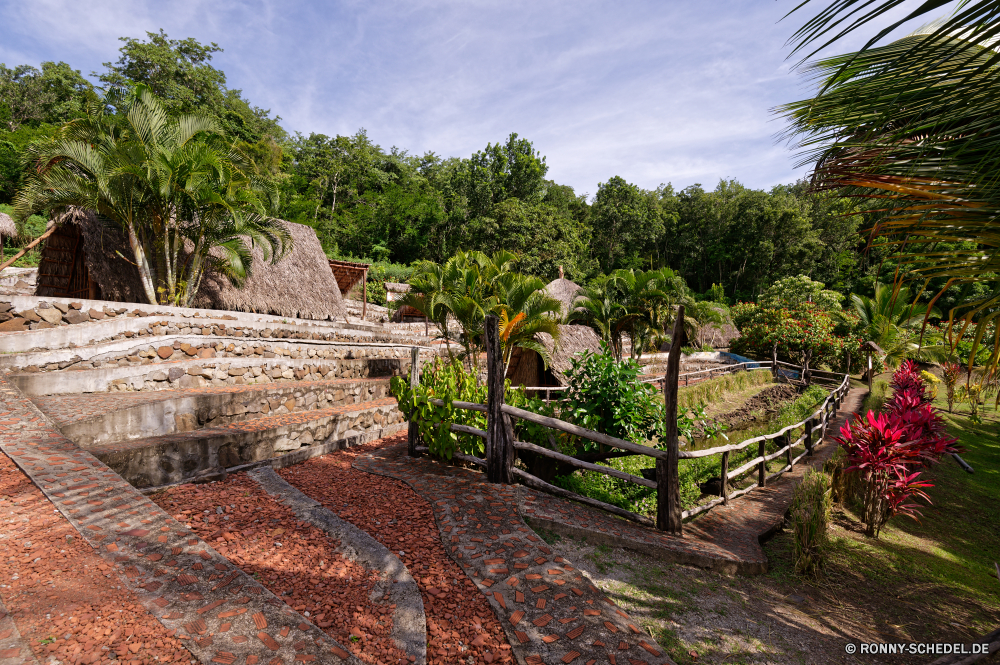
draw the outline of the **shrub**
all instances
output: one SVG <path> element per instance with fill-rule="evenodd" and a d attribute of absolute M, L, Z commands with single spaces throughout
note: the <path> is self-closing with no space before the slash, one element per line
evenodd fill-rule
<path fill-rule="evenodd" d="M 790 514 L 794 540 L 795 567 L 797 572 L 805 574 L 814 574 L 821 568 L 826 544 L 830 505 L 830 478 L 825 474 L 811 469 L 806 471 L 800 483 L 795 489 L 792 500 Z"/>
<path fill-rule="evenodd" d="M 946 390 L 946 397 L 949 413 L 953 412 L 953 406 L 955 399 L 955 394 L 957 383 L 961 375 L 961 365 L 950 362 L 943 365 L 943 373 Z"/>
<path fill-rule="evenodd" d="M 938 396 L 938 385 L 942 382 L 937 376 L 930 372 L 926 371 L 921 371 L 920 376 L 926 381 L 929 392 L 929 398 L 932 402 Z"/>
<path fill-rule="evenodd" d="M 924 384 L 915 363 L 905 360 L 892 377 L 893 395 L 886 403 L 882 415 L 870 411 L 863 417 L 857 414 L 841 428 L 841 436 L 834 438 L 845 450 L 849 464 L 844 473 L 857 472 L 863 480 L 862 517 L 868 535 L 877 537 L 885 523 L 894 515 L 901 514 L 916 518 L 919 514 L 914 499 L 930 500 L 924 489 L 933 485 L 919 478 L 921 472 L 914 470 L 938 460 L 943 453 L 956 452 L 956 440 L 945 433 L 942 419 L 927 398 Z"/>

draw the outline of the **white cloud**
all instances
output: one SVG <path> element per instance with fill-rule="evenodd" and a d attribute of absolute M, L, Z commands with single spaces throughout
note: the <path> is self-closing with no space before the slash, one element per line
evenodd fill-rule
<path fill-rule="evenodd" d="M 797 178 L 792 152 L 773 139 L 782 126 L 769 111 L 773 106 L 808 95 L 808 86 L 790 70 L 785 42 L 804 18 L 780 19 L 795 3 L 736 0 L 697 3 L 593 0 L 558 2 L 431 0 L 420 2 L 297 2 L 206 0 L 116 2 L 96 0 L 37 0 L 0 6 L 0 22 L 8 27 L 0 51 L 0 60 L 10 65 L 63 59 L 86 74 L 117 57 L 120 36 L 141 37 L 162 27 L 173 38 L 192 37 L 224 47 L 214 62 L 251 101 L 280 115 L 289 131 L 351 134 L 362 126 L 381 145 L 464 157 L 516 131 L 548 157 L 551 178 L 592 194 L 599 183 L 617 174 L 646 188 L 671 180 L 679 188 L 698 181 L 710 187 L 721 178 L 734 178 L 758 188 Z M 858 37 L 837 50 L 857 45 Z"/>

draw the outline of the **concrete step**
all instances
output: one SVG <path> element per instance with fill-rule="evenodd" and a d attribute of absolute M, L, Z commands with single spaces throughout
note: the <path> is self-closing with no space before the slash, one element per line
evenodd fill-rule
<path fill-rule="evenodd" d="M 59 427 L 63 434 L 84 448 L 122 441 L 161 436 L 204 428 L 211 428 L 264 417 L 351 405 L 356 405 L 390 396 L 388 379 L 334 379 L 318 381 L 293 381 L 271 382 L 249 385 L 211 386 L 181 390 L 56 395 L 33 398 L 34 403 Z"/>
<path fill-rule="evenodd" d="M 229 338 L 197 339 L 198 345 L 184 341 L 182 337 L 169 346 L 115 342 L 74 350 L 77 355 L 68 357 L 70 350 L 5 357 L 0 357 L 0 368 L 5 364 L 11 373 L 6 377 L 28 395 L 38 395 L 129 390 L 151 390 L 272 381 L 282 378 L 290 380 L 392 376 L 408 372 L 412 347 L 399 345 L 362 345 L 327 342 L 249 342 Z M 421 347 L 421 363 L 440 352 L 438 348 Z M 44 365 L 30 364 L 45 361 Z"/>
<path fill-rule="evenodd" d="M 393 397 L 352 405 L 267 416 L 220 426 L 156 437 L 113 443 L 92 447 L 88 450 L 136 488 L 140 489 L 190 481 L 211 474 L 256 463 L 266 463 L 276 457 L 297 461 L 336 449 L 355 445 L 393 434 L 405 428 L 407 424 Z"/>

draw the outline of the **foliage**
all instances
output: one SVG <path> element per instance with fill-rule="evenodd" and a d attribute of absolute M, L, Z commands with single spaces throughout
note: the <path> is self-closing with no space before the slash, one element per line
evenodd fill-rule
<path fill-rule="evenodd" d="M 839 293 L 824 289 L 823 283 L 812 280 L 804 274 L 796 277 L 787 277 L 777 281 L 766 289 L 761 295 L 758 301 L 761 306 L 772 308 L 786 307 L 797 308 L 812 302 L 817 309 L 825 312 L 840 310 L 842 297 Z"/>
<path fill-rule="evenodd" d="M 848 314 L 835 321 L 831 314 L 810 303 L 806 303 L 795 308 L 770 308 L 751 303 L 740 302 L 731 309 L 734 325 L 741 331 L 741 336 L 731 342 L 731 349 L 734 353 L 760 358 L 769 358 L 775 344 L 779 359 L 797 364 L 801 362 L 803 351 L 812 350 L 812 365 L 827 364 L 835 368 L 844 369 L 847 352 L 851 354 L 852 369 L 861 368 L 862 360 L 860 352 L 861 338 L 853 332 L 853 321 Z"/>
<path fill-rule="evenodd" d="M 873 298 L 857 294 L 851 296 L 852 307 L 857 317 L 857 329 L 864 339 L 875 343 L 885 352 L 884 363 L 891 368 L 898 367 L 902 361 L 909 358 L 925 362 L 944 360 L 947 354 L 942 337 L 934 326 L 922 333 L 925 315 L 940 316 L 936 310 L 926 305 L 920 306 L 913 304 L 911 291 L 905 287 L 895 288 L 877 282 Z"/>
<path fill-rule="evenodd" d="M 568 381 L 561 405 L 561 415 L 567 420 L 580 426 L 626 440 L 644 442 L 657 438 L 662 431 L 665 411 L 663 400 L 654 386 L 639 380 L 642 370 L 638 363 L 630 359 L 616 361 L 605 348 L 605 353 L 595 354 L 587 351 L 572 358 Z M 586 451 L 596 450 L 598 444 L 584 440 L 581 447 Z"/>
<path fill-rule="evenodd" d="M 679 408 L 689 408 L 705 403 L 712 403 L 721 399 L 726 393 L 738 393 L 755 386 L 762 386 L 772 382 L 772 372 L 768 369 L 752 370 L 731 372 L 715 378 L 704 380 L 689 386 L 681 386 L 678 391 L 678 402 Z"/>
<path fill-rule="evenodd" d="M 815 574 L 822 567 L 827 541 L 827 531 L 830 509 L 830 478 L 824 473 L 808 469 L 794 490 L 790 510 L 790 515 L 794 540 L 795 571 L 805 574 Z"/>
<path fill-rule="evenodd" d="M 874 44 L 897 27 L 940 7 L 942 3 L 925 3 L 885 29 L 861 51 L 825 58 L 807 68 L 820 87 L 815 97 L 785 105 L 781 110 L 790 122 L 789 132 L 806 151 L 805 161 L 816 163 L 813 186 L 870 201 L 877 206 L 870 234 L 894 250 L 903 270 L 897 273 L 897 281 L 909 280 L 938 281 L 937 298 L 956 285 L 984 285 L 984 292 L 950 309 L 948 331 L 957 320 L 961 329 L 973 328 L 973 347 L 983 343 L 982 333 L 1000 318 L 1000 292 L 995 281 L 1000 268 L 1000 226 L 996 223 L 1000 202 L 1000 187 L 994 175 L 1000 165 L 995 138 L 999 129 L 996 90 L 1000 87 L 995 48 L 996 3 L 988 0 L 962 3 L 951 15 L 932 22 L 889 44 Z M 833 32 L 834 40 L 896 8 L 897 2 L 875 3 L 843 0 L 822 11 L 797 33 L 800 48 Z M 1000 353 L 993 353 L 989 362 L 995 367 Z M 992 347 L 1000 352 L 995 336 Z"/>
<path fill-rule="evenodd" d="M 933 485 L 919 478 L 921 472 L 914 469 L 933 463 L 945 453 L 955 452 L 956 440 L 945 433 L 942 419 L 928 400 L 925 384 L 915 363 L 905 360 L 892 376 L 893 395 L 879 416 L 870 411 L 863 417 L 858 413 L 841 428 L 841 435 L 834 438 L 847 452 L 849 465 L 844 472 L 858 472 L 864 480 L 862 519 L 866 527 L 866 533 L 877 538 L 883 526 L 893 515 L 902 514 L 916 518 L 919 514 L 914 499 L 921 498 L 930 501 L 925 490 Z"/>
<path fill-rule="evenodd" d="M 955 394 L 957 383 L 961 375 L 962 368 L 959 364 L 951 362 L 943 363 L 943 376 L 946 389 L 946 396 L 948 412 L 951 413 L 953 410 L 953 405 L 957 394 Z"/>
<path fill-rule="evenodd" d="M 920 374 L 921 378 L 925 381 L 928 387 L 929 395 L 929 400 L 933 401 L 937 397 L 938 391 L 938 384 L 942 381 L 935 375 L 928 371 L 921 371 Z"/>
<path fill-rule="evenodd" d="M 87 107 L 87 116 L 65 123 L 52 140 L 33 144 L 29 152 L 34 166 L 15 201 L 15 220 L 23 224 L 35 212 L 73 205 L 93 210 L 120 228 L 128 239 L 148 302 L 187 306 L 197 292 L 203 273 L 209 264 L 238 284 L 253 271 L 251 247 L 260 247 L 266 259 L 278 259 L 291 248 L 291 238 L 283 224 L 267 215 L 274 207 L 274 191 L 245 154 L 225 142 L 215 121 L 199 115 L 169 116 L 153 93 L 141 86 L 132 91 L 116 88 Z"/>

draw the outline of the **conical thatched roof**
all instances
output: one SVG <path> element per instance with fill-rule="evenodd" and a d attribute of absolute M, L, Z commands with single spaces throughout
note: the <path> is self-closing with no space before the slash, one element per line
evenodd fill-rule
<path fill-rule="evenodd" d="M 341 294 L 313 229 L 299 224 L 285 222 L 293 240 L 293 250 L 275 265 L 265 261 L 259 247 L 252 250 L 255 259 L 253 273 L 240 288 L 236 288 L 224 277 L 214 272 L 206 272 L 192 306 L 202 308 L 253 312 L 298 318 L 326 319 L 344 316 Z M 80 234 L 84 259 L 90 278 L 99 285 L 102 300 L 145 303 L 146 300 L 127 240 L 120 231 L 101 222 L 94 213 L 72 207 L 55 221 L 60 225 L 73 225 Z M 45 290 L 39 281 L 38 295 L 53 296 L 57 294 Z M 47 259 L 43 248 L 43 265 Z"/>
<path fill-rule="evenodd" d="M 17 235 L 17 230 L 12 217 L 0 211 L 0 236 L 9 237 L 13 237 Z"/>
<path fill-rule="evenodd" d="M 594 353 L 601 353 L 600 339 L 594 330 L 588 326 L 578 325 L 559 325 L 559 339 L 558 348 L 555 348 L 552 337 L 546 333 L 538 333 L 538 340 L 544 345 L 551 355 L 552 361 L 549 368 L 562 385 L 566 385 L 566 374 L 571 368 L 571 361 L 574 356 L 584 351 L 590 351 Z"/>
<path fill-rule="evenodd" d="M 581 287 L 570 280 L 561 277 L 547 284 L 544 290 L 546 294 L 562 303 L 561 317 L 565 318 L 567 314 L 574 309 L 574 302 Z"/>

